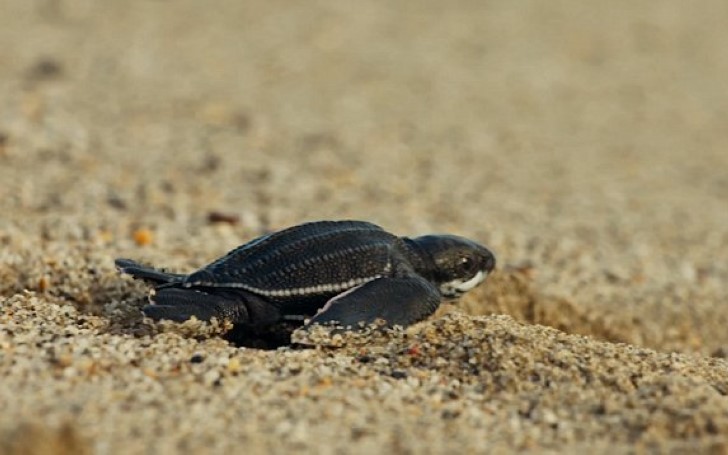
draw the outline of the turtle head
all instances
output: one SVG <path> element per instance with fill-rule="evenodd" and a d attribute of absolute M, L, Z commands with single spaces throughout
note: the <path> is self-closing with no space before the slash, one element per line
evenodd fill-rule
<path fill-rule="evenodd" d="M 429 257 L 432 270 L 430 275 L 444 297 L 453 298 L 458 297 L 480 284 L 495 267 L 495 257 L 491 251 L 478 243 L 462 237 L 451 235 L 428 235 L 412 239 L 422 252 Z"/>

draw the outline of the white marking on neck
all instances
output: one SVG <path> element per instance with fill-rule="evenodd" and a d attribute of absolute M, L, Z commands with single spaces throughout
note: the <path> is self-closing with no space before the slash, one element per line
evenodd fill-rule
<path fill-rule="evenodd" d="M 481 270 L 475 275 L 467 281 L 463 281 L 463 279 L 458 279 L 447 282 L 440 285 L 440 291 L 442 295 L 450 297 L 456 297 L 472 289 L 480 284 L 485 278 L 487 274 Z"/>

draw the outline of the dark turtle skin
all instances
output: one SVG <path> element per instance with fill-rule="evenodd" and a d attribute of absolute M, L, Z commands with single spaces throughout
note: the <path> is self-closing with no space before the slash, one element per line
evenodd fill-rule
<path fill-rule="evenodd" d="M 369 222 L 357 221 L 320 221 L 302 224 L 255 239 L 235 249 L 208 265 L 188 275 L 169 273 L 145 266 L 128 259 L 116 259 L 116 266 L 122 272 L 151 283 L 156 286 L 150 295 L 150 304 L 142 308 L 145 315 L 157 320 L 185 321 L 193 316 L 201 320 L 226 319 L 237 325 L 261 328 L 285 321 L 299 321 L 308 324 L 335 324 L 354 329 L 380 320 L 387 326 L 406 326 L 426 318 L 436 310 L 443 298 L 455 298 L 481 283 L 495 266 L 495 257 L 488 249 L 468 239 L 450 235 L 431 235 L 413 238 L 398 237 Z"/>

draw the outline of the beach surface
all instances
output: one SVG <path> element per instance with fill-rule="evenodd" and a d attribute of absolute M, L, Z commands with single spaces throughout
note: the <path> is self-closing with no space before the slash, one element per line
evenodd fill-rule
<path fill-rule="evenodd" d="M 728 51 L 728 2 L 552 2 L 220 1 L 175 1 L 7 0 L 0 7 L 0 259 L 0 454 L 202 453 L 504 453 L 520 451 L 564 453 L 694 452 L 728 453 Z M 140 316 L 149 288 L 115 272 L 113 258 L 129 257 L 174 271 L 190 272 L 260 234 L 317 219 L 365 219 L 403 236 L 448 232 L 476 239 L 496 252 L 498 269 L 483 285 L 425 321 L 400 331 L 331 337 L 296 333 L 298 344 L 270 349 L 235 346 L 219 336 L 220 326 L 152 324 Z"/>

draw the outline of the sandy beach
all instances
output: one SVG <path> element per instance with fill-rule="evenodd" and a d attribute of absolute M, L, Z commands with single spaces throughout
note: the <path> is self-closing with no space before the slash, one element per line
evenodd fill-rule
<path fill-rule="evenodd" d="M 166 1 L 10 0 L 0 3 L 0 261 L 0 454 L 224 453 L 585 453 L 728 453 L 728 47 L 728 5 L 724 2 L 488 2 L 218 1 Z M 450 233 L 473 238 L 495 251 L 499 268 L 484 284 L 422 323 L 395 332 L 331 337 L 297 334 L 295 345 L 239 347 L 220 337 L 221 327 L 149 323 L 141 318 L 148 287 L 116 272 L 113 259 L 125 256 L 174 271 L 190 272 L 258 235 L 310 220 L 363 218 L 399 235 Z"/>

